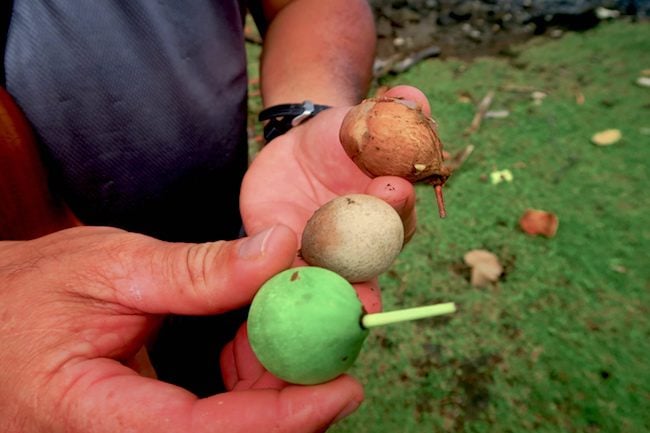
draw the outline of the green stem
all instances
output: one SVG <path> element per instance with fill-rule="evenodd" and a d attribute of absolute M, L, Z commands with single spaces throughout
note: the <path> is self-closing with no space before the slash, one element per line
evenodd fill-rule
<path fill-rule="evenodd" d="M 367 314 L 362 317 L 361 323 L 364 328 L 371 328 L 384 325 L 414 320 L 453 313 L 457 310 L 454 302 L 449 303 L 445 303 L 412 308 L 379 313 Z"/>

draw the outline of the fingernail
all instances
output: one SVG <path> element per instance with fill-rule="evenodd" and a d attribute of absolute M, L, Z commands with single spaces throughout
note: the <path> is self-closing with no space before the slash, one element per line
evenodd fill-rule
<path fill-rule="evenodd" d="M 345 408 L 337 415 L 333 421 L 333 423 L 335 423 L 345 418 L 350 415 L 357 410 L 361 403 L 360 401 L 351 401 L 351 402 L 347 404 Z"/>
<path fill-rule="evenodd" d="M 238 253 L 241 258 L 248 259 L 253 259 L 264 254 L 267 241 L 270 237 L 275 227 L 272 227 L 265 230 L 243 240 L 239 246 Z"/>

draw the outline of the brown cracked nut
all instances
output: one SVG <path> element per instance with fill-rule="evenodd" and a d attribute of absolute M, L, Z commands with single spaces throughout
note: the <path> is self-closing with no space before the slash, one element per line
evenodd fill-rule
<path fill-rule="evenodd" d="M 452 172 L 444 164 L 442 144 L 437 134 L 435 121 L 423 113 L 420 107 L 413 102 L 396 98 L 382 97 L 367 99 L 351 109 L 344 119 L 340 131 L 340 140 L 346 152 L 359 168 L 371 177 L 391 175 L 404 178 L 413 183 L 424 182 L 434 186 L 441 218 L 446 215 L 442 193 L 442 187 Z"/>

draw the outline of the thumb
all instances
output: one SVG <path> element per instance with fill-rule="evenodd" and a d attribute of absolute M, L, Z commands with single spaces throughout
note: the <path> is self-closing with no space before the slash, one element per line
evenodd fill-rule
<path fill-rule="evenodd" d="M 275 225 L 252 236 L 236 240 L 199 244 L 168 243 L 145 237 L 140 238 L 141 245 L 131 249 L 131 255 L 127 254 L 120 266 L 126 274 L 112 279 L 113 291 L 118 298 L 111 300 L 143 312 L 158 314 L 217 314 L 247 305 L 261 285 L 275 274 L 291 266 L 297 254 L 297 237 L 291 229 L 283 225 Z"/>

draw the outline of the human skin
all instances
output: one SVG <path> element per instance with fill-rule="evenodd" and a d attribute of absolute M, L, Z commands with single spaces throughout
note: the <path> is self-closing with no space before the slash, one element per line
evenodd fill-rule
<path fill-rule="evenodd" d="M 416 227 L 415 194 L 411 183 L 399 177 L 383 176 L 372 179 L 362 172 L 346 154 L 338 137 L 340 126 L 350 107 L 337 107 L 323 111 L 313 118 L 272 141 L 255 158 L 243 180 L 240 198 L 240 205 L 244 226 L 247 233 L 254 233 L 271 224 L 281 222 L 290 226 L 300 236 L 307 221 L 320 206 L 337 196 L 354 193 L 364 193 L 379 197 L 395 208 L 405 225 L 405 238 L 407 242 L 414 235 Z M 420 105 L 426 115 L 430 115 L 430 107 L 426 96 L 419 90 L 411 86 L 400 85 L 388 90 L 384 96 L 408 99 Z"/>
<path fill-rule="evenodd" d="M 29 241 L 0 243 L 0 413 L 4 433 L 49 432 L 230 432 L 270 431 L 305 432 L 320 431 L 336 419 L 357 407 L 362 398 L 362 388 L 348 376 L 316 387 L 277 386 L 251 387 L 202 399 L 181 388 L 139 375 L 127 366 L 164 314 L 217 314 L 247 304 L 263 281 L 293 263 L 297 241 L 294 232 L 285 226 L 276 225 L 251 239 L 205 244 L 169 243 L 107 227 L 78 227 Z M 249 367 L 241 367 L 233 385 L 246 382 Z"/>
<path fill-rule="evenodd" d="M 202 315 L 217 314 L 247 305 L 263 282 L 283 269 L 297 264 L 298 235 L 310 213 L 332 196 L 345 192 L 362 191 L 383 197 L 398 208 L 404 220 L 414 222 L 412 185 L 389 177 L 371 180 L 348 164 L 338 150 L 335 130 L 347 110 L 332 108 L 270 144 L 254 162 L 243 185 L 241 206 L 250 238 L 203 244 L 169 243 L 107 227 L 76 227 L 30 241 L 0 241 L 0 419 L 6 433 L 102 433 L 130 431 L 145 432 L 247 432 L 254 431 L 319 432 L 357 408 L 364 398 L 359 382 L 345 375 L 327 383 L 310 387 L 288 385 L 265 371 L 253 354 L 242 326 L 234 340 L 223 349 L 221 360 L 224 379 L 230 391 L 201 400 L 182 388 L 142 376 L 130 367 L 138 350 L 154 332 L 164 314 Z M 368 310 L 381 309 L 378 287 L 376 281 L 355 285 Z M 316 163 L 324 152 L 339 162 L 334 171 L 320 169 Z M 392 95 L 419 95 L 413 88 L 392 88 Z M 286 177 L 280 167 L 294 170 L 294 176 Z M 395 187 L 386 188 L 386 182 L 394 183 Z"/>
<path fill-rule="evenodd" d="M 367 0 L 262 0 L 262 7 L 267 20 L 270 24 L 265 34 L 260 70 L 260 85 L 264 105 L 268 107 L 277 104 L 302 102 L 306 98 L 317 104 L 336 106 L 353 105 L 366 95 L 372 74 L 376 37 L 372 12 Z"/>
<path fill-rule="evenodd" d="M 349 192 L 363 192 L 381 197 L 397 209 L 411 234 L 415 226 L 413 186 L 398 178 L 367 178 L 343 155 L 337 135 L 342 118 L 363 92 L 365 75 L 354 73 L 353 59 L 338 58 L 336 69 L 322 50 L 332 45 L 336 39 L 324 42 L 325 47 L 311 46 L 312 51 L 322 53 L 302 65 L 301 74 L 281 75 L 297 63 L 280 63 L 280 41 L 296 41 L 294 27 L 287 25 L 298 20 L 298 6 L 313 5 L 310 0 L 300 0 L 276 12 L 267 36 L 263 84 L 266 105 L 307 99 L 336 106 L 270 143 L 254 162 L 242 188 L 241 207 L 247 233 L 255 239 L 205 244 L 172 244 L 110 228 L 78 227 L 26 242 L 0 242 L 0 424 L 7 433 L 220 432 L 280 431 L 287 432 L 317 432 L 356 409 L 364 397 L 360 383 L 345 375 L 326 384 L 307 387 L 289 386 L 266 372 L 252 354 L 244 326 L 222 353 L 222 371 L 229 391 L 202 400 L 183 389 L 138 374 L 132 367 L 136 353 L 154 332 L 164 314 L 200 315 L 217 314 L 248 304 L 261 284 L 277 272 L 296 264 L 297 240 L 309 215 L 332 196 Z M 369 312 L 382 308 L 376 280 L 355 286 Z M 424 97 L 413 89 L 399 87 L 391 95 L 415 99 Z M 342 30 L 335 25 L 323 34 L 334 35 Z M 286 34 L 277 25 L 281 16 L 285 22 Z M 284 44 L 284 51 L 298 53 Z"/>
<path fill-rule="evenodd" d="M 415 192 L 411 183 L 399 177 L 385 176 L 371 179 L 352 162 L 343 149 L 338 138 L 338 131 L 344 117 L 350 107 L 325 110 L 314 118 L 270 142 L 254 160 L 243 181 L 240 199 L 240 206 L 246 233 L 253 234 L 270 225 L 281 223 L 292 227 L 300 240 L 305 223 L 320 206 L 337 196 L 353 193 L 364 193 L 379 197 L 395 208 L 405 225 L 405 243 L 415 234 L 416 226 Z M 228 389 L 240 389 L 248 387 L 282 386 L 283 382 L 266 372 L 254 355 L 247 340 L 246 329 L 243 325 L 232 342 L 223 349 L 221 359 L 224 381 Z M 371 313 L 381 311 L 381 297 L 377 278 L 370 281 L 353 285 L 366 310 Z M 409 99 L 421 105 L 425 113 L 430 115 L 430 106 L 424 94 L 416 88 L 409 86 L 398 86 L 387 91 L 386 96 Z M 304 261 L 296 256 L 292 266 L 305 265 Z"/>
<path fill-rule="evenodd" d="M 319 206 L 335 195 L 350 192 L 365 192 L 382 197 L 395 206 L 408 227 L 414 228 L 415 220 L 413 186 L 396 178 L 368 178 L 349 161 L 340 147 L 336 130 L 348 109 L 336 108 L 325 112 L 273 142 L 256 158 L 242 186 L 241 204 L 246 230 L 254 238 L 206 244 L 165 243 L 145 236 L 105 227 L 76 227 L 30 241 L 0 242 L 0 420 L 7 433 L 59 432 L 82 433 L 128 431 L 149 432 L 234 432 L 267 431 L 270 426 L 286 432 L 317 432 L 356 409 L 364 398 L 360 383 L 345 375 L 326 384 L 307 387 L 290 386 L 267 373 L 252 354 L 244 326 L 222 353 L 221 364 L 228 392 L 201 399 L 181 388 L 146 377 L 129 368 L 138 350 L 153 333 L 165 314 L 218 314 L 248 304 L 264 280 L 297 263 L 298 237 L 307 218 Z M 368 311 L 381 309 L 377 281 L 355 285 Z M 392 96 L 422 97 L 414 88 L 400 87 L 389 91 Z"/>

